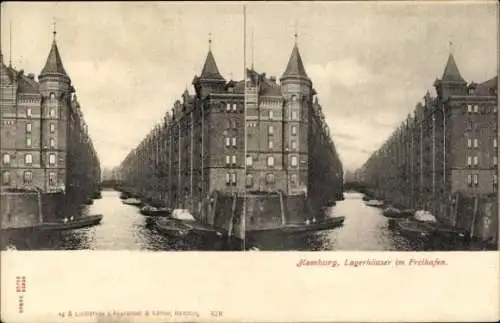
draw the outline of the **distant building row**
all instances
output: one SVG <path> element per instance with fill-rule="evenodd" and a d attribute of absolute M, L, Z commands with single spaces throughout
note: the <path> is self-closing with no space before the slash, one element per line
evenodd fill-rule
<path fill-rule="evenodd" d="M 367 161 L 362 168 L 357 171 L 356 176 L 375 191 L 377 196 L 408 207 L 432 209 L 439 214 L 444 214 L 443 205 L 450 201 L 455 193 L 471 196 L 496 194 L 498 187 L 498 121 L 497 100 L 498 76 L 480 84 L 472 82 L 468 84 L 460 74 L 452 54 L 450 53 L 442 78 L 435 81 L 437 96 L 432 98 L 428 91 L 422 103 L 418 103 L 414 112 Z"/>
<path fill-rule="evenodd" d="M 315 198 L 320 203 L 340 195 L 342 191 L 342 166 L 329 133 L 311 82 L 305 71 L 297 45 L 295 46 L 279 85 L 276 78 L 257 73 L 253 68 L 247 70 L 246 81 L 226 81 L 220 74 L 211 50 L 209 50 L 201 75 L 193 78 L 195 94 L 191 96 L 186 89 L 181 101 L 176 101 L 171 114 L 167 113 L 163 121 L 125 158 L 120 167 L 121 176 L 126 186 L 135 190 L 141 195 L 166 202 L 170 206 L 187 208 L 201 217 L 205 216 L 205 202 L 216 192 L 227 194 L 238 194 L 255 191 L 280 191 L 287 196 L 301 194 Z"/>

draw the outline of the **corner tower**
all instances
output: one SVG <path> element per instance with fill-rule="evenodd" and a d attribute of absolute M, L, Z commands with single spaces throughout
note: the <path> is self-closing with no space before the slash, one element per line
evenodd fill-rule
<path fill-rule="evenodd" d="M 42 97 L 42 101 L 40 113 L 41 127 L 40 147 L 41 149 L 41 164 L 44 169 L 45 175 L 45 191 L 66 190 L 66 173 L 68 132 L 69 131 L 68 122 L 71 111 L 71 97 L 73 90 L 70 79 L 65 71 L 56 41 L 56 32 L 54 31 L 54 36 L 49 54 L 45 64 L 39 76 L 39 90 Z"/>
<path fill-rule="evenodd" d="M 297 35 L 295 35 L 295 43 L 285 71 L 280 79 L 284 99 L 283 114 L 283 141 L 284 151 L 283 166 L 287 173 L 288 185 L 288 194 L 290 194 L 307 191 L 308 181 L 308 155 L 309 117 L 312 106 L 312 83 L 306 73 L 298 47 L 297 42 Z"/>
<path fill-rule="evenodd" d="M 195 76 L 192 84 L 194 85 L 196 91 L 196 95 L 200 98 L 204 98 L 208 94 L 212 92 L 224 92 L 224 88 L 226 81 L 222 76 L 219 71 L 213 55 L 211 49 L 211 40 L 209 40 L 209 49 L 202 71 L 200 76 Z"/>
<path fill-rule="evenodd" d="M 434 84 L 438 96 L 440 100 L 445 101 L 452 95 L 467 95 L 467 84 L 461 75 L 458 68 L 453 55 L 450 51 L 450 53 L 441 79 L 436 80 Z"/>

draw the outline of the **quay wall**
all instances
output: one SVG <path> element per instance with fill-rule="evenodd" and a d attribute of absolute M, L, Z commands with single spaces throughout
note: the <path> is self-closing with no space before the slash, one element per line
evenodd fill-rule
<path fill-rule="evenodd" d="M 40 206 L 37 192 L 25 192 L 21 193 L 15 192 L 0 192 L 0 199 L 1 221 L 1 229 L 21 228 L 30 227 L 40 223 Z"/>

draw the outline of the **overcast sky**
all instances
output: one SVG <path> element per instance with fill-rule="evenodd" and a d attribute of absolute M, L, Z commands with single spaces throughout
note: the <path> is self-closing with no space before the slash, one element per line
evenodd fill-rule
<path fill-rule="evenodd" d="M 292 50 L 294 29 L 298 31 L 299 48 L 307 71 L 318 93 L 339 154 L 345 169 L 358 168 L 404 119 L 443 71 L 450 49 L 449 42 L 453 42 L 453 51 L 462 76 L 469 81 L 482 82 L 495 76 L 497 71 L 497 6 L 495 0 L 488 3 L 379 3 L 306 3 L 247 3 L 248 65 L 251 59 L 252 37 L 255 50 L 255 70 L 280 77 Z M 52 42 L 52 21 L 57 21 L 57 40 L 65 68 L 74 85 L 103 167 L 115 167 L 140 141 L 180 96 L 187 84 L 192 94 L 191 82 L 195 73 L 200 74 L 208 48 L 208 32 L 213 34 L 212 49 L 221 73 L 227 78 L 241 78 L 243 73 L 243 23 L 241 3 L 167 3 L 8 3 L 2 2 L 1 46 L 5 61 L 9 60 L 9 21 L 12 21 L 12 61 L 15 68 L 39 74 L 47 57 Z"/>

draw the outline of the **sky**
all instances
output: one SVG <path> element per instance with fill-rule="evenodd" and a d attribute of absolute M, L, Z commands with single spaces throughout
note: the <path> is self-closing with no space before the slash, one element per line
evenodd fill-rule
<path fill-rule="evenodd" d="M 279 77 L 284 71 L 294 43 L 294 32 L 298 34 L 298 45 L 306 70 L 316 90 L 339 155 L 347 171 L 361 166 L 401 123 L 432 86 L 435 79 L 441 77 L 448 55 L 452 50 L 462 76 L 468 81 L 483 82 L 497 75 L 498 37 L 498 7 L 495 1 L 483 2 L 345 2 L 285 2 L 247 3 L 247 66 L 253 60 L 256 71 Z M 226 79 L 241 79 L 244 71 L 243 46 L 243 2 L 222 3 L 168 2 L 129 2 L 11 3 L 1 2 L 1 46 L 5 62 L 11 57 L 14 68 L 39 75 L 51 47 L 53 26 L 56 21 L 57 41 L 64 66 L 73 83 L 92 138 L 103 167 L 116 167 L 167 112 L 186 88 L 193 94 L 192 80 L 195 74 L 200 74 L 208 49 L 209 32 L 212 39 L 212 51 L 220 71 Z"/>

